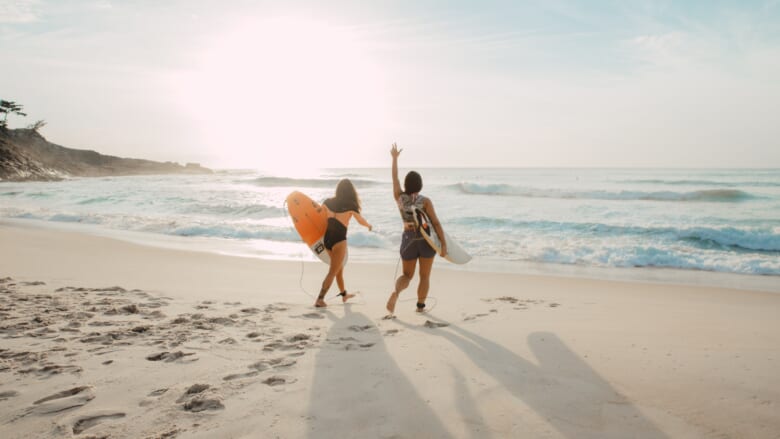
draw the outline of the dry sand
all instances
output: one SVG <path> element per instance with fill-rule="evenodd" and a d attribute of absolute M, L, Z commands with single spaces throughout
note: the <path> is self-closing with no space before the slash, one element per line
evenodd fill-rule
<path fill-rule="evenodd" d="M 0 437 L 166 438 L 780 438 L 780 294 L 717 288 L 456 271 L 439 259 L 434 266 L 429 313 L 414 313 L 416 279 L 401 297 L 394 320 L 383 320 L 385 304 L 397 267 L 351 262 L 345 272 L 349 291 L 362 291 L 351 305 L 332 300 L 327 310 L 314 309 L 307 292 L 315 292 L 325 272 L 325 264 L 271 261 L 142 246 L 104 237 L 0 223 Z"/>

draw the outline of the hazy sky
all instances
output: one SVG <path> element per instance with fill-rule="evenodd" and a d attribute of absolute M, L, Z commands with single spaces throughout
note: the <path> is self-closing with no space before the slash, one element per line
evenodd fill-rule
<path fill-rule="evenodd" d="M 390 144 L 396 140 L 403 149 L 403 164 L 418 166 L 507 166 L 780 167 L 780 0 L 750 1 L 519 1 L 218 1 L 0 0 L 0 98 L 23 104 L 28 118 L 10 117 L 11 127 L 25 126 L 43 118 L 49 124 L 40 131 L 53 143 L 117 155 L 184 162 L 197 161 L 212 167 L 270 168 L 388 166 Z"/>

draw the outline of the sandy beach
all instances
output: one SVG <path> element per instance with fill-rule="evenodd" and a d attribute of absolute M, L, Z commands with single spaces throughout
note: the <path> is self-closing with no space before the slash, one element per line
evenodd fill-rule
<path fill-rule="evenodd" d="M 314 309 L 312 297 L 325 273 L 325 264 L 266 260 L 151 247 L 79 233 L 0 222 L 0 437 L 157 438 L 682 438 L 780 438 L 780 294 L 704 287 L 449 270 L 444 260 L 435 262 L 429 313 L 414 313 L 416 279 L 400 299 L 396 320 L 383 320 L 385 302 L 396 274 L 394 265 L 350 262 L 345 272 L 348 290 L 361 292 L 348 306 L 331 297 L 327 310 Z"/>

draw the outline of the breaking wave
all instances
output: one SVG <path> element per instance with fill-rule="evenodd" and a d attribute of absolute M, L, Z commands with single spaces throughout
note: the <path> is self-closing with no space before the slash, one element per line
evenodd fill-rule
<path fill-rule="evenodd" d="M 702 202 L 736 202 L 750 200 L 757 197 L 741 190 L 731 189 L 712 189 L 686 192 L 664 191 L 645 192 L 641 191 L 605 191 L 601 190 L 589 191 L 580 191 L 530 188 L 504 184 L 483 184 L 462 182 L 452 186 L 464 194 L 477 195 L 504 196 L 512 196 L 533 198 L 584 199 L 608 200 L 677 201 Z"/>

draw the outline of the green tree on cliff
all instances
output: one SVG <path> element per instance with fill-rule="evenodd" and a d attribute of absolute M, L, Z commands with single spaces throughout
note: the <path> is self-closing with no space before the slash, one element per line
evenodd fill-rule
<path fill-rule="evenodd" d="M 16 114 L 22 116 L 26 116 L 26 114 L 22 112 L 23 106 L 16 103 L 12 101 L 0 100 L 0 113 L 3 116 L 0 122 L 0 129 L 7 129 L 7 116 L 10 114 Z"/>
<path fill-rule="evenodd" d="M 34 123 L 27 126 L 27 129 L 38 132 L 37 131 L 47 125 L 47 122 L 43 120 L 39 120 Z"/>

